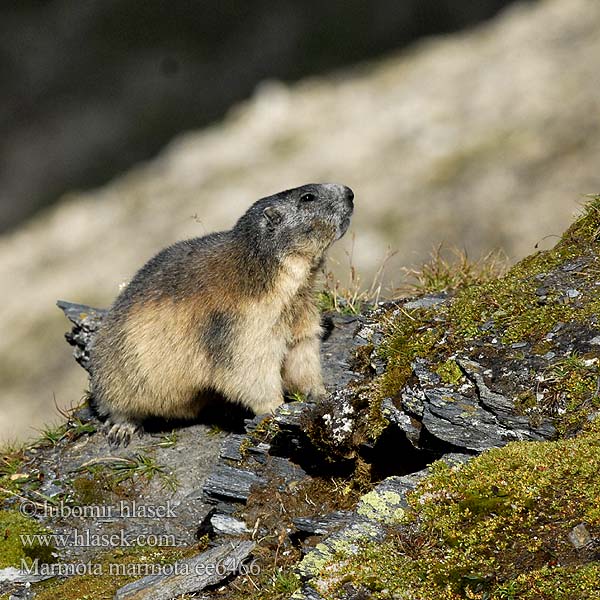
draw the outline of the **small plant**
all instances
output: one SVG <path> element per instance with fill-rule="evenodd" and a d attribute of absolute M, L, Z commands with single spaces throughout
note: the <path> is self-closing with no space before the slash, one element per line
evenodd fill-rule
<path fill-rule="evenodd" d="M 174 447 L 177 443 L 178 439 L 178 435 L 176 431 L 171 432 L 163 435 L 160 440 L 156 445 L 157 447 L 164 448 L 169 448 Z"/>
<path fill-rule="evenodd" d="M 52 446 L 56 446 L 65 436 L 66 428 L 64 424 L 56 427 L 48 426 L 40 430 L 38 430 L 40 434 L 40 441 L 44 444 L 48 444 Z"/>
<path fill-rule="evenodd" d="M 22 460 L 21 456 L 13 454 L 8 454 L 0 457 L 0 477 L 6 476 L 10 476 L 15 475 L 19 473 L 22 467 Z"/>
<path fill-rule="evenodd" d="M 450 385 L 457 385 L 463 378 L 463 372 L 455 361 L 451 359 L 449 359 L 443 363 L 436 369 L 436 373 L 441 377 L 443 383 Z"/>
<path fill-rule="evenodd" d="M 39 431 L 41 435 L 39 442 L 43 444 L 48 444 L 54 447 L 63 440 L 73 441 L 86 434 L 91 434 L 95 432 L 96 428 L 92 423 L 84 421 L 73 415 L 77 407 L 71 407 L 71 409 L 64 409 L 59 406 L 54 395 L 53 397 L 55 407 L 60 416 L 64 418 L 66 422 L 54 427 L 48 426 Z"/>
<path fill-rule="evenodd" d="M 513 580 L 498 586 L 496 590 L 496 594 L 500 600 L 516 600 L 518 594 L 520 590 L 520 587 L 517 582 Z"/>
<path fill-rule="evenodd" d="M 72 441 L 86 434 L 91 434 L 96 432 L 96 427 L 92 423 L 88 422 L 84 422 L 77 418 L 71 417 L 68 422 L 67 425 L 66 435 L 70 441 Z"/>
<path fill-rule="evenodd" d="M 208 431 L 208 435 L 212 436 L 216 436 L 220 435 L 223 431 L 223 430 L 220 426 L 216 424 L 212 424 L 209 429 Z"/>
<path fill-rule="evenodd" d="M 300 579 L 298 575 L 289 571 L 282 571 L 278 570 L 273 577 L 273 591 L 277 593 L 282 593 L 290 594 L 295 592 L 300 586 Z"/>
<path fill-rule="evenodd" d="M 149 481 L 158 475 L 165 485 L 171 489 L 175 490 L 177 486 L 176 478 L 171 474 L 167 473 L 162 465 L 159 465 L 153 457 L 143 454 L 137 454 L 132 458 L 128 459 L 124 459 L 113 464 L 112 468 L 116 475 L 116 482 L 120 483 L 128 479 L 138 477 L 143 478 Z"/>
<path fill-rule="evenodd" d="M 41 430 L 39 430 L 40 434 L 40 443 L 55 446 L 64 440 L 73 441 L 86 434 L 90 434 L 96 432 L 96 427 L 91 423 L 84 422 L 77 418 L 69 416 L 67 422 L 55 427 L 48 426 Z"/>
<path fill-rule="evenodd" d="M 14 475 L 20 472 L 23 466 L 23 445 L 20 444 L 16 443 L 6 443 L 0 450 L 0 477 Z"/>
<path fill-rule="evenodd" d="M 108 457 L 97 459 L 92 459 L 81 466 L 79 470 L 86 470 L 96 476 L 98 476 L 97 469 L 101 466 L 107 467 L 113 475 L 114 483 L 116 485 L 128 480 L 141 478 L 147 481 L 152 480 L 155 476 L 159 476 L 165 486 L 174 491 L 177 489 L 178 483 L 177 478 L 172 474 L 167 472 L 164 466 L 157 463 L 156 459 L 146 454 L 138 453 L 131 458 L 119 457 Z"/>
<path fill-rule="evenodd" d="M 441 243 L 431 251 L 429 260 L 419 268 L 402 268 L 406 278 L 406 283 L 397 290 L 400 295 L 409 295 L 426 293 L 447 292 L 474 284 L 483 283 L 499 277 L 506 271 L 508 259 L 502 252 L 490 252 L 476 261 L 471 261 L 466 251 L 456 248 L 451 248 L 445 252 Z"/>

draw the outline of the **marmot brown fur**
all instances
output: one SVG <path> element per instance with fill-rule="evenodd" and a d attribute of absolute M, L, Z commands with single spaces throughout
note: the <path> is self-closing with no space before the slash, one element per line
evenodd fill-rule
<path fill-rule="evenodd" d="M 231 230 L 176 243 L 160 252 L 141 268 L 115 301 L 100 328 L 91 350 L 91 395 L 97 411 L 112 427 L 108 435 L 112 443 L 127 442 L 147 417 L 193 418 L 215 392 L 260 414 L 271 411 L 282 403 L 285 392 L 298 392 L 317 399 L 325 393 L 320 366 L 320 316 L 315 299 L 315 279 L 327 248 L 347 231 L 353 209 L 353 191 L 338 184 L 310 184 L 261 199 L 251 206 Z"/>

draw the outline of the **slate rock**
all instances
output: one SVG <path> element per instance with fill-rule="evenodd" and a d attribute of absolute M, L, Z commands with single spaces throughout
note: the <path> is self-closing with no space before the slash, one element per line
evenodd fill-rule
<path fill-rule="evenodd" d="M 232 500 L 240 502 L 247 501 L 252 486 L 264 482 L 255 472 L 235 468 L 219 463 L 205 483 L 203 490 L 206 500 L 216 502 L 222 500 Z"/>
<path fill-rule="evenodd" d="M 65 337 L 70 345 L 74 346 L 73 354 L 76 360 L 85 370 L 89 371 L 89 352 L 93 338 L 108 310 L 95 308 L 83 305 L 60 300 L 56 304 L 65 314 L 74 326 L 71 332 L 66 333 Z"/>
<path fill-rule="evenodd" d="M 119 589 L 115 595 L 115 600 L 169 600 L 184 594 L 190 594 L 198 592 L 221 581 L 237 571 L 242 563 L 249 555 L 255 546 L 254 542 L 248 541 L 243 541 L 235 544 L 226 543 L 191 558 L 179 561 L 171 566 L 174 574 L 170 575 L 151 575 L 129 584 Z"/>

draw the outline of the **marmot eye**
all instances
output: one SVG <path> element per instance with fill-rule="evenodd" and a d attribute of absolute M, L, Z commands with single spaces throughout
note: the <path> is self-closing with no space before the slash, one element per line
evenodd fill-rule
<path fill-rule="evenodd" d="M 301 196 L 300 199 L 301 202 L 311 202 L 316 200 L 317 198 L 315 194 L 311 193 L 306 193 Z"/>

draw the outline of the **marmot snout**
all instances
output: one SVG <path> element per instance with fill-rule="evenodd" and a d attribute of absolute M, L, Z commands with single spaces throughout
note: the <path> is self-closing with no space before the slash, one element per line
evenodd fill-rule
<path fill-rule="evenodd" d="M 258 414 L 273 410 L 283 402 L 284 392 L 298 392 L 317 399 L 325 393 L 320 366 L 320 317 L 315 300 L 315 278 L 329 246 L 346 232 L 352 215 L 354 194 L 348 187 L 335 184 L 310 184 L 265 198 L 254 203 L 231 230 L 176 243 L 160 252 L 141 268 L 115 301 L 98 332 L 91 351 L 91 391 L 95 407 L 113 426 L 109 435 L 113 442 L 127 441 L 147 417 L 195 418 L 211 395 L 218 394 L 248 407 Z"/>

